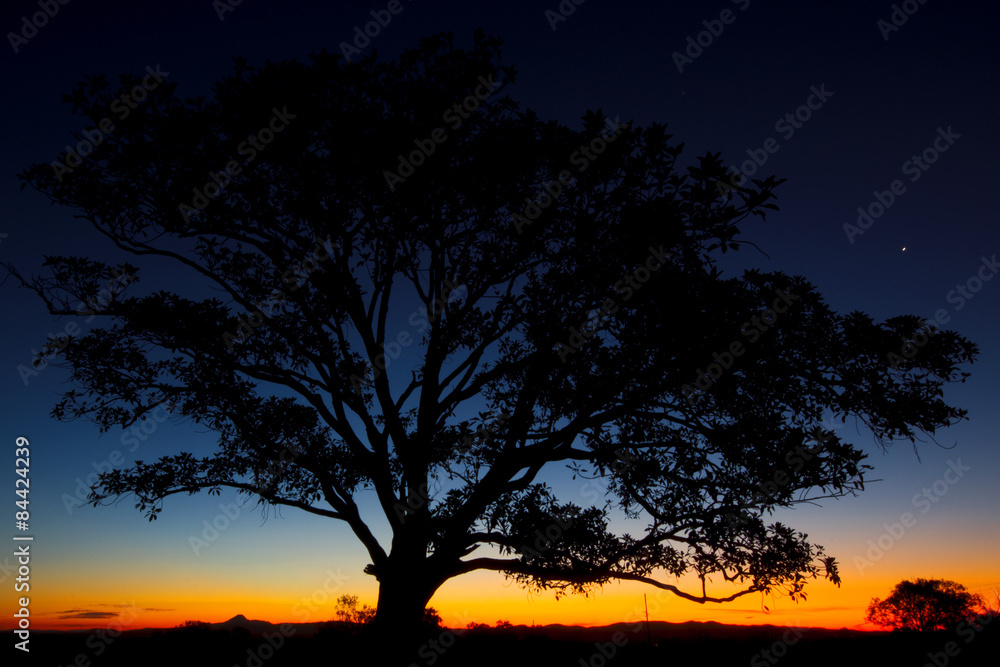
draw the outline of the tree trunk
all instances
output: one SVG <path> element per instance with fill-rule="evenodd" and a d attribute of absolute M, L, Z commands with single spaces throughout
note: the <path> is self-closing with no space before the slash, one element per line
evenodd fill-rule
<path fill-rule="evenodd" d="M 422 643 L 428 639 L 423 622 L 424 612 L 432 596 L 442 582 L 430 575 L 421 563 L 409 563 L 401 566 L 392 564 L 391 559 L 384 572 L 380 570 L 377 574 L 380 584 L 376 613 L 368 634 L 373 648 L 382 659 L 390 661 L 381 663 L 402 666 L 420 662 L 418 651 Z"/>

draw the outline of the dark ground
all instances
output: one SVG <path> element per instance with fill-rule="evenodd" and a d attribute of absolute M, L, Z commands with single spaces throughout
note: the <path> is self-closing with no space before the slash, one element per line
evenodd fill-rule
<path fill-rule="evenodd" d="M 437 630 L 405 666 L 514 667 L 624 667 L 671 664 L 752 665 L 864 667 L 868 666 L 997 666 L 1000 653 L 1000 627 L 988 624 L 981 632 L 947 632 L 920 636 L 811 629 L 798 638 L 781 628 L 757 626 L 751 630 L 711 624 L 704 626 L 654 627 L 654 645 L 647 644 L 645 629 L 634 634 L 630 625 L 588 629 L 551 627 L 543 630 L 518 626 L 511 630 L 465 631 L 460 638 L 446 630 Z M 370 647 L 351 630 L 332 623 L 310 636 L 300 633 L 285 637 L 269 631 L 270 641 L 243 628 L 218 629 L 210 627 L 180 630 L 130 632 L 115 638 L 88 633 L 32 633 L 30 656 L 15 650 L 15 661 L 6 664 L 91 667 L 180 665 L 186 667 L 257 667 L 308 666 L 324 664 L 381 667 L 372 664 Z M 797 640 L 791 644 L 781 641 L 785 637 Z"/>

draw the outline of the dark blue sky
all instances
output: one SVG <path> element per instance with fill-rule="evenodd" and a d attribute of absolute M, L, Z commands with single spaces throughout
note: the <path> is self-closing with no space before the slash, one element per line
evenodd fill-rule
<path fill-rule="evenodd" d="M 886 479 L 858 500 L 797 515 L 846 564 L 911 504 L 910 497 L 960 458 L 975 469 L 921 525 L 921 544 L 934 543 L 933 526 L 968 525 L 960 552 L 1000 544 L 995 509 L 1000 503 L 1000 457 L 997 453 L 1000 283 L 994 263 L 1000 252 L 994 169 L 1000 153 L 997 30 L 1000 4 L 993 2 L 901 2 L 914 12 L 895 31 L 884 28 L 895 10 L 890 2 L 778 3 L 749 0 L 682 3 L 586 1 L 552 28 L 546 10 L 557 11 L 560 2 L 471 3 L 400 0 L 402 9 L 361 52 L 392 58 L 425 35 L 450 30 L 461 46 L 470 46 L 476 27 L 505 40 L 504 61 L 519 68 L 518 83 L 506 91 L 523 106 L 578 129 L 584 110 L 597 109 L 641 125 L 662 121 L 685 148 L 682 163 L 708 151 L 721 152 L 726 164 L 789 179 L 777 190 L 780 211 L 744 224 L 743 235 L 768 253 L 769 259 L 749 248 L 721 262 L 728 271 L 750 266 L 806 276 L 838 311 L 863 310 L 880 319 L 899 314 L 947 317 L 946 324 L 980 345 L 981 355 L 967 383 L 946 389 L 949 402 L 968 408 L 970 421 L 941 433 L 940 443 L 958 446 L 949 452 L 924 444 L 919 463 L 906 443 L 885 454 L 870 446 L 876 476 Z M 283 3 L 246 0 L 221 17 L 211 0 L 172 2 L 68 2 L 24 43 L 8 34 L 22 31 L 22 18 L 40 11 L 37 2 L 9 0 L 0 14 L 4 148 L 0 162 L 0 258 L 36 274 L 45 254 L 104 254 L 107 246 L 91 230 L 29 188 L 22 192 L 15 174 L 30 164 L 56 160 L 82 124 L 59 99 L 87 74 L 141 74 L 159 65 L 182 96 L 209 95 L 213 82 L 232 71 L 232 58 L 243 54 L 254 65 L 339 48 L 387 2 Z M 23 383 L 17 367 L 30 364 L 31 350 L 67 324 L 47 315 L 38 299 L 9 280 L 3 286 L 2 392 L 4 443 L 22 434 L 37 442 L 35 516 L 54 568 L 68 564 L 77 539 L 96 560 L 120 538 L 147 525 L 127 501 L 115 510 L 68 512 L 59 497 L 121 445 L 118 432 L 99 439 L 96 428 L 84 423 L 55 424 L 47 416 L 67 375 L 51 367 Z M 206 438 L 183 426 L 166 425 L 133 455 L 149 459 L 176 450 L 183 438 Z M 189 523 L 172 529 L 181 539 L 213 511 L 213 502 L 195 499 L 171 504 Z M 859 207 L 879 216 L 860 235 L 844 229 L 857 221 Z M 676 52 L 695 56 L 679 70 Z"/>

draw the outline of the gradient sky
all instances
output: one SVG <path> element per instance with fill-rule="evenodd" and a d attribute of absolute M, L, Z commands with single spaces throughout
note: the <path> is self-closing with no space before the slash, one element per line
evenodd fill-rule
<path fill-rule="evenodd" d="M 780 210 L 741 228 L 770 258 L 748 248 L 721 262 L 728 272 L 751 266 L 807 276 L 837 311 L 863 310 L 880 320 L 896 314 L 947 315 L 949 327 L 977 343 L 982 351 L 968 382 L 945 389 L 948 402 L 968 409 L 970 419 L 919 445 L 919 458 L 906 441 L 882 452 L 863 428 L 849 421 L 837 431 L 869 451 L 873 482 L 861 495 L 775 515 L 808 534 L 840 561 L 843 584 L 810 583 L 807 602 L 746 597 L 725 605 L 698 605 L 638 584 L 610 585 L 593 598 L 533 596 L 497 574 L 477 573 L 448 582 L 430 602 L 450 625 L 482 622 L 597 624 L 636 620 L 647 592 L 652 618 L 862 628 L 865 606 L 903 578 L 947 578 L 985 595 L 1000 587 L 998 410 L 1000 279 L 987 281 L 968 299 L 954 293 L 1000 252 L 993 174 L 999 149 L 996 33 L 1000 4 L 987 2 L 921 4 L 896 31 L 884 27 L 894 9 L 890 2 L 770 3 L 752 0 L 681 3 L 589 1 L 552 27 L 545 10 L 557 10 L 559 2 L 464 3 L 402 0 L 404 10 L 362 51 L 390 59 L 422 37 L 446 29 L 467 47 L 477 26 L 505 40 L 504 61 L 520 71 L 508 94 L 540 115 L 578 128 L 583 111 L 596 108 L 642 125 L 665 121 L 687 158 L 721 150 L 725 163 L 740 165 L 753 154 L 767 156 L 756 177 L 771 174 L 789 179 L 777 190 Z M 3 286 L 2 380 L 3 438 L 11 463 L 17 435 L 31 441 L 31 609 L 34 628 L 99 627 L 119 618 L 131 627 L 173 626 L 187 619 L 219 622 L 238 614 L 277 622 L 328 620 L 337 596 L 349 592 L 374 605 L 377 583 L 361 571 L 369 559 L 344 525 L 287 508 L 266 517 L 232 493 L 170 497 L 157 521 L 148 523 L 127 498 L 112 508 L 79 507 L 71 500 L 95 468 L 138 458 L 148 461 L 183 448 L 206 452 L 214 442 L 211 434 L 166 419 L 135 440 L 115 429 L 101 437 L 90 423 L 59 423 L 48 417 L 68 374 L 50 366 L 24 383 L 16 369 L 70 320 L 50 317 L 37 297 L 7 281 Z M 26 273 L 38 273 L 44 255 L 106 253 L 102 238 L 14 178 L 28 164 L 54 161 L 82 124 L 59 99 L 87 74 L 138 74 L 159 64 L 183 97 L 205 94 L 241 54 L 255 64 L 339 49 L 382 3 L 274 3 L 246 0 L 220 18 L 211 0 L 137 3 L 68 3 L 15 52 L 8 36 L 1 48 L 5 148 L 0 159 L 0 256 Z M 843 228 L 898 178 L 906 188 L 866 232 L 850 240 Z M 674 57 L 727 8 L 733 20 L 680 72 Z M 15 567 L 13 547 L 0 551 L 3 627 L 12 626 Z M 39 11 L 35 2 L 10 0 L 0 18 L 3 33 L 21 30 L 22 17 Z M 951 129 L 951 143 L 924 172 L 905 165 Z M 831 93 L 798 128 L 781 122 L 820 89 Z M 584 502 L 581 482 L 555 470 L 551 479 L 565 501 Z M 214 521 L 226 528 L 195 553 L 190 541 Z M 894 536 L 886 532 L 908 511 L 916 521 Z M 926 488 L 936 502 L 919 499 Z"/>

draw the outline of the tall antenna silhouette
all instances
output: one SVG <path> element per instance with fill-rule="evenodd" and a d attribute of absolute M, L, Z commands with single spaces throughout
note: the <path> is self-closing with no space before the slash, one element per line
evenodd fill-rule
<path fill-rule="evenodd" d="M 646 619 L 647 627 L 647 643 L 651 645 L 651 637 L 649 621 L 648 610 L 647 596 L 644 592 L 644 603 Z"/>

